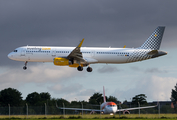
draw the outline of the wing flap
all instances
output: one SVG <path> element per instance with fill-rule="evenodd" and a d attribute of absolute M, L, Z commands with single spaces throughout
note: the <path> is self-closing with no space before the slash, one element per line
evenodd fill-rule
<path fill-rule="evenodd" d="M 87 109 L 75 108 L 58 108 L 60 109 L 73 110 L 83 111 L 81 110 L 85 111 L 95 111 L 100 112 L 100 110 L 92 109 Z M 102 110 L 101 111 L 102 113 Z"/>
<path fill-rule="evenodd" d="M 118 112 L 119 111 L 132 110 L 142 109 L 151 108 L 157 107 L 157 105 L 156 106 L 152 106 L 140 107 L 130 108 L 124 109 L 120 109 L 116 111 Z"/>
<path fill-rule="evenodd" d="M 59 109 L 63 109 L 72 110 L 76 110 L 83 111 L 81 110 L 86 111 L 90 111 L 103 112 L 103 110 L 91 109 L 87 109 L 75 108 L 70 108 L 58 107 L 57 102 L 56 103 L 56 107 Z"/>
<path fill-rule="evenodd" d="M 84 60 L 88 63 L 97 63 L 98 61 L 98 60 L 91 58 L 84 58 Z"/>
<path fill-rule="evenodd" d="M 68 60 L 69 58 L 73 58 L 77 57 L 78 59 L 82 58 L 82 52 L 80 52 L 80 47 L 81 47 L 84 40 L 83 38 L 82 40 L 78 46 L 67 56 Z"/>
<path fill-rule="evenodd" d="M 67 57 L 67 59 L 73 59 L 78 60 L 78 61 L 87 63 L 83 58 L 82 53 L 80 49 L 83 43 L 84 39 L 82 39 L 82 40 L 79 44 Z"/>

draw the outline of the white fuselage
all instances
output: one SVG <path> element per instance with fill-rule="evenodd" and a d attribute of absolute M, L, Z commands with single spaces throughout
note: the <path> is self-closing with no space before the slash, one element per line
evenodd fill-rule
<path fill-rule="evenodd" d="M 146 54 L 151 50 L 147 49 L 140 49 L 122 48 L 106 48 L 82 47 L 81 50 L 83 57 L 88 63 L 125 63 L 139 61 L 147 59 L 148 59 L 152 56 Z M 74 48 L 75 47 L 57 47 L 39 46 L 23 46 L 25 47 L 21 47 L 17 48 L 12 52 L 8 54 L 8 57 L 13 60 L 20 61 L 39 62 L 53 62 L 53 59 L 57 57 L 67 57 Z"/>
<path fill-rule="evenodd" d="M 101 106 L 101 111 L 102 109 L 104 114 L 109 114 L 113 113 L 113 114 L 117 112 L 117 105 L 113 102 L 104 102 L 106 103 L 102 103 Z"/>
<path fill-rule="evenodd" d="M 13 60 L 21 61 L 25 61 L 25 65 L 23 68 L 25 71 L 27 68 L 27 63 L 30 62 L 53 62 L 55 66 L 56 65 L 61 66 L 78 67 L 77 68 L 78 71 L 82 71 L 84 66 L 88 66 L 87 69 L 88 72 L 92 72 L 92 67 L 91 69 L 90 64 L 97 63 L 109 63 L 113 64 L 124 63 L 128 63 L 133 62 L 140 61 L 161 56 L 167 54 L 166 52 L 160 51 L 159 50 L 161 42 L 165 28 L 164 26 L 160 26 L 155 29 L 155 30 L 151 35 L 144 43 L 144 44 L 137 48 L 108 48 L 88 47 L 82 47 L 83 39 L 82 40 L 77 47 L 60 47 L 40 46 L 26 46 L 17 48 L 12 52 L 8 54 L 8 57 Z"/>

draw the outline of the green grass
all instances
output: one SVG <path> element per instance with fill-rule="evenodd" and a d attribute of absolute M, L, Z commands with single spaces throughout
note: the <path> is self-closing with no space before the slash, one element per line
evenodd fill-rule
<path fill-rule="evenodd" d="M 87 115 L 83 115 L 83 119 L 85 120 L 89 119 L 100 120 L 100 118 L 103 119 L 109 120 L 118 119 L 131 120 L 129 119 L 133 120 L 138 119 L 138 120 L 147 119 L 145 120 L 159 119 L 159 120 L 164 119 L 162 120 L 166 119 L 171 120 L 169 119 L 173 120 L 171 119 L 177 119 L 177 114 L 160 114 L 160 116 L 158 114 L 140 114 L 140 117 L 139 114 L 134 114 L 120 115 L 119 117 L 119 114 L 113 115 L 105 115 L 105 114 L 100 116 L 100 114 L 93 114 L 95 115 L 85 114 Z M 45 115 L 47 116 L 43 115 L 28 115 L 28 117 L 25 115 L 12 115 L 11 114 L 10 119 L 20 120 L 27 119 L 27 118 L 31 120 L 38 120 L 42 119 L 53 120 L 58 119 L 62 120 L 71 119 L 75 120 L 82 119 L 82 115 L 64 115 L 66 116 L 60 115 Z M 7 115 L 0 115 L 0 120 L 3 119 L 9 119 L 9 116 Z M 160 117 L 160 119 L 158 118 Z"/>

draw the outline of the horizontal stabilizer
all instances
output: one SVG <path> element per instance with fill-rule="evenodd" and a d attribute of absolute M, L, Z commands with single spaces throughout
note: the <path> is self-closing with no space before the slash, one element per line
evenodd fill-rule
<path fill-rule="evenodd" d="M 147 54 L 152 56 L 152 58 L 158 57 L 164 55 L 166 55 L 168 53 L 163 51 L 157 50 L 153 50 L 147 53 Z"/>
<path fill-rule="evenodd" d="M 153 50 L 147 53 L 149 55 L 153 55 L 158 54 L 158 51 L 157 50 Z"/>

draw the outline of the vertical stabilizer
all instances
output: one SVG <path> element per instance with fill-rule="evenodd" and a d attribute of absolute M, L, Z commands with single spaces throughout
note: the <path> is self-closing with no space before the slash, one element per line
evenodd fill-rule
<path fill-rule="evenodd" d="M 103 94 L 104 104 L 106 101 L 105 92 L 104 85 L 103 87 Z"/>
<path fill-rule="evenodd" d="M 161 43 L 163 35 L 165 28 L 164 26 L 161 26 L 157 27 L 153 33 L 151 35 L 140 48 L 142 49 L 146 49 L 159 50 Z"/>

